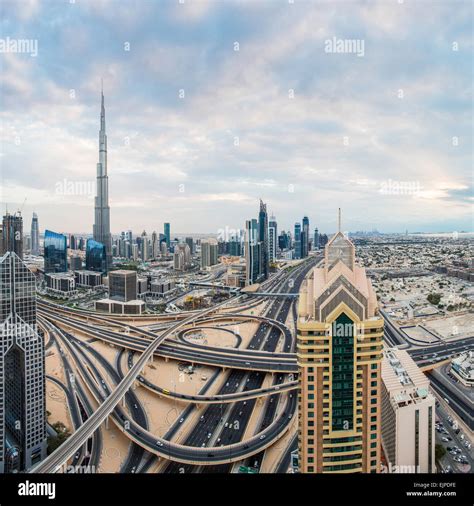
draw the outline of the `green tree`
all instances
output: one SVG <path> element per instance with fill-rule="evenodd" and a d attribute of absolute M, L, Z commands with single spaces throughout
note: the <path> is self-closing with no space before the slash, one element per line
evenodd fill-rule
<path fill-rule="evenodd" d="M 444 446 L 440 444 L 436 444 L 435 447 L 435 457 L 438 461 L 446 454 L 446 450 Z"/>
<path fill-rule="evenodd" d="M 441 294 L 437 293 L 430 293 L 427 297 L 428 302 L 429 302 L 434 305 L 438 305 L 441 299 Z"/>

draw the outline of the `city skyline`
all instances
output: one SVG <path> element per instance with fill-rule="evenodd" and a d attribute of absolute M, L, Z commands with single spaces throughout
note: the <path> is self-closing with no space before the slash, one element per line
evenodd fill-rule
<path fill-rule="evenodd" d="M 472 231 L 472 191 L 470 187 L 472 92 L 469 88 L 470 10 L 461 3 L 456 11 L 437 4 L 424 16 L 425 25 L 418 27 L 421 3 L 346 7 L 344 12 L 336 5 L 319 13 L 316 6 L 305 4 L 243 6 L 234 2 L 221 5 L 205 2 L 160 7 L 160 30 L 147 30 L 157 8 L 150 4 L 118 5 L 112 16 L 106 2 L 99 6 L 27 2 L 20 8 L 9 2 L 4 27 L 11 38 L 37 36 L 37 55 L 4 52 L 6 75 L 4 91 L 6 133 L 3 157 L 3 200 L 12 212 L 21 207 L 26 224 L 37 211 L 42 231 L 48 229 L 86 233 L 92 229 L 95 168 L 97 162 L 98 102 L 101 77 L 108 100 L 108 135 L 111 232 L 160 230 L 163 222 L 170 222 L 175 234 L 214 233 L 226 226 L 243 229 L 259 198 L 267 203 L 269 214 L 275 214 L 280 229 L 290 230 L 305 214 L 321 232 L 337 230 L 333 209 L 344 207 L 346 230 L 441 232 Z M 358 53 L 339 54 L 338 41 L 353 41 Z M 257 22 L 270 14 L 275 17 L 274 27 Z M 37 18 L 48 19 L 62 20 L 57 29 Z M 252 9 L 253 20 L 248 22 L 247 8 Z M 79 36 L 67 39 L 72 28 Z M 228 30 L 209 30 L 223 24 Z M 285 41 L 276 36 L 283 28 Z M 52 44 L 57 36 L 64 44 Z M 426 36 L 436 30 L 437 38 Z M 370 200 L 370 217 L 365 211 Z"/>

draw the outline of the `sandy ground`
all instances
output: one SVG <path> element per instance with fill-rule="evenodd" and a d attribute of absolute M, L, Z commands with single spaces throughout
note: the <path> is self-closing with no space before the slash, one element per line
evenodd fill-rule
<path fill-rule="evenodd" d="M 183 371 L 179 371 L 179 362 L 169 359 L 167 363 L 165 358 L 155 357 L 153 363 L 148 362 L 143 373 L 144 377 L 157 386 L 167 389 L 171 392 L 175 392 L 191 395 L 196 395 L 204 385 L 206 380 L 201 379 L 204 377 L 208 380 L 216 369 L 210 366 L 197 365 L 193 374 L 188 374 Z M 210 389 L 211 395 L 215 386 Z"/>
<path fill-rule="evenodd" d="M 474 314 L 470 313 L 443 318 L 433 319 L 426 321 L 425 326 L 427 328 L 446 340 L 450 340 L 460 338 L 470 337 L 474 336 Z"/>
<path fill-rule="evenodd" d="M 407 336 L 414 339 L 418 341 L 422 341 L 427 344 L 439 342 L 439 340 L 424 329 L 424 328 L 417 326 L 413 327 L 401 329 Z"/>
<path fill-rule="evenodd" d="M 274 472 L 282 456 L 282 454 L 286 449 L 290 441 L 297 432 L 297 424 L 298 426 L 297 416 L 294 416 L 289 429 L 282 438 L 281 438 L 273 445 L 266 451 L 264 459 L 262 463 L 261 469 L 261 473 L 270 473 Z"/>
<path fill-rule="evenodd" d="M 70 432 L 74 431 L 72 420 L 70 416 L 66 396 L 62 389 L 58 385 L 47 379 L 46 382 L 46 409 L 51 413 L 48 419 L 49 423 L 52 425 L 58 421 L 63 423 L 67 427 Z"/>
<path fill-rule="evenodd" d="M 101 460 L 97 472 L 100 473 L 116 473 L 120 472 L 121 465 L 126 461 L 128 454 L 130 445 L 130 441 L 117 427 L 110 419 L 108 429 L 105 428 L 105 423 L 101 425 L 102 431 L 102 439 L 103 439 Z"/>
<path fill-rule="evenodd" d="M 233 348 L 237 343 L 237 337 L 226 330 L 237 331 L 232 325 L 228 327 L 224 327 L 220 330 L 214 329 L 197 329 L 188 331 L 184 336 L 186 340 L 192 343 L 225 348 Z"/>
<path fill-rule="evenodd" d="M 47 352 L 45 362 L 45 366 L 46 374 L 53 376 L 64 384 L 65 384 L 66 380 L 63 367 L 62 362 L 60 358 L 59 351 L 57 346 L 52 346 Z"/>

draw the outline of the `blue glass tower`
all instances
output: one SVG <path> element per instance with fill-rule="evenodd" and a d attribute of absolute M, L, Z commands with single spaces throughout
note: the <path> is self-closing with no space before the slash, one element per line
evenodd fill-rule
<path fill-rule="evenodd" d="M 63 272 L 67 272 L 67 239 L 65 235 L 46 230 L 44 238 L 44 269 L 45 273 Z"/>
<path fill-rule="evenodd" d="M 105 272 L 107 267 L 107 259 L 106 246 L 99 242 L 92 239 L 88 239 L 86 247 L 86 269 L 88 270 L 100 272 Z"/>

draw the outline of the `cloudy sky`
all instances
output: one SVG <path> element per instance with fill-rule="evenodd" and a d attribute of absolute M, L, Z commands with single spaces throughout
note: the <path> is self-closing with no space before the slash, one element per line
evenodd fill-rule
<path fill-rule="evenodd" d="M 39 214 L 40 227 L 65 232 L 92 232 L 94 182 L 97 160 L 101 77 L 104 82 L 108 144 L 108 166 L 112 232 L 162 230 L 163 222 L 171 222 L 172 232 L 215 233 L 220 227 L 242 228 L 246 218 L 256 217 L 261 196 L 284 230 L 308 214 L 311 226 L 330 233 L 336 229 L 336 208 L 343 207 L 344 230 L 417 231 L 472 230 L 473 103 L 472 80 L 472 2 L 417 0 L 349 1 L 258 0 L 252 1 L 132 0 L 73 0 L 53 1 L 3 0 L 1 6 L 3 49 L 1 60 L 2 137 L 1 158 L 3 201 L 11 210 L 22 206 L 27 230 L 33 210 Z M 15 52 L 12 44 L 21 38 L 32 42 L 25 52 Z"/>

